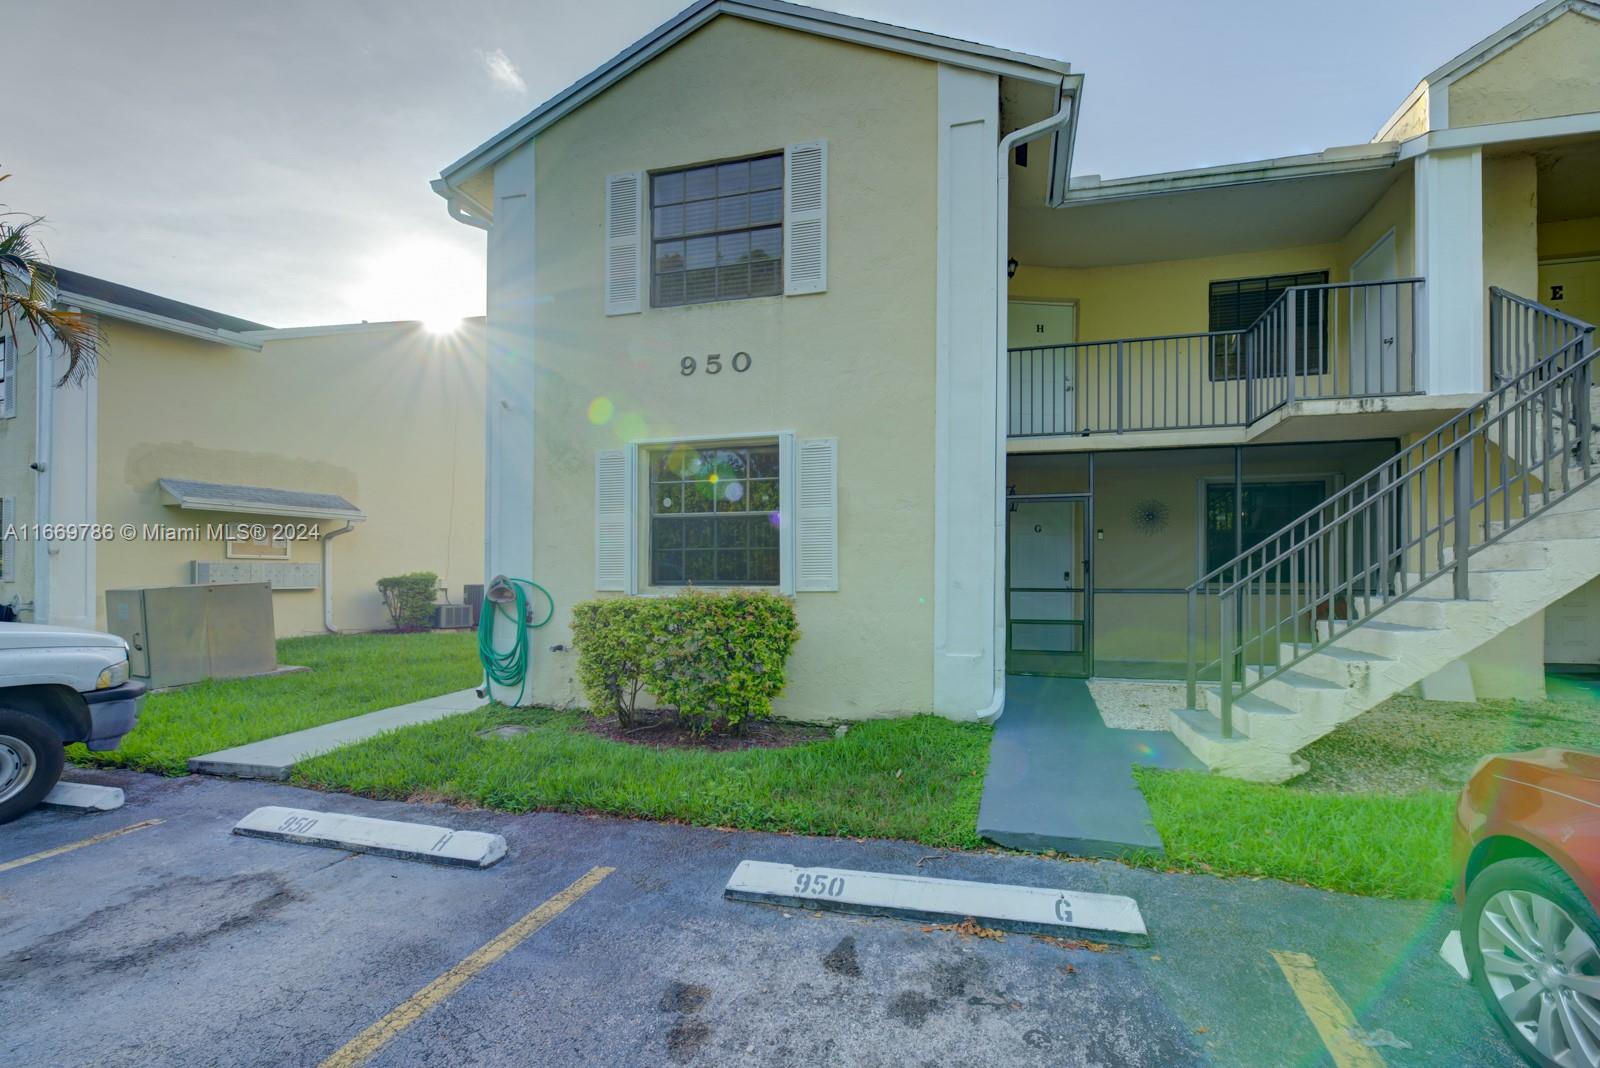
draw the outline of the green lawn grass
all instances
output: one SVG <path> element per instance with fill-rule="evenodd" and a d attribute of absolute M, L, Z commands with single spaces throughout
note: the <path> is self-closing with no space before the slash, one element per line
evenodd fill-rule
<path fill-rule="evenodd" d="M 365 634 L 292 638 L 278 641 L 278 663 L 311 667 L 309 672 L 249 679 L 213 680 L 146 697 L 137 726 L 116 750 L 93 754 L 79 744 L 68 748 L 68 759 L 79 765 L 117 766 L 176 775 L 184 774 L 190 757 L 469 687 L 482 681 L 474 635 L 469 632 L 425 632 L 406 634 Z"/>
<path fill-rule="evenodd" d="M 1231 875 L 1264 876 L 1339 891 L 1381 897 L 1434 899 L 1445 893 L 1451 880 L 1451 813 L 1462 784 L 1483 756 L 1551 745 L 1600 749 L 1600 717 L 1593 702 L 1564 692 L 1562 699 L 1543 701 L 1429 702 L 1396 696 L 1307 747 L 1300 755 L 1311 767 L 1306 774 L 1284 786 L 1254 784 L 1203 773 L 1136 769 L 1135 773 L 1166 847 L 1166 858 L 1138 858 L 1153 865 Z"/>
<path fill-rule="evenodd" d="M 790 747 L 719 752 L 639 746 L 610 740 L 582 730 L 583 713 L 496 707 L 390 733 L 300 764 L 293 775 L 298 784 L 389 799 L 429 798 L 517 812 L 540 809 L 604 813 L 706 825 L 824 835 L 902 838 L 942 847 L 980 847 L 975 825 L 992 729 L 925 716 L 853 724 L 844 736 Z M 480 737 L 478 732 L 510 723 L 529 727 L 523 735 Z"/>
<path fill-rule="evenodd" d="M 1450 819 L 1455 794 L 1435 791 L 1407 795 L 1314 793 L 1285 786 L 1255 784 L 1201 772 L 1134 769 L 1166 848 L 1166 858 L 1149 860 L 1153 865 L 1218 874 L 1266 877 L 1366 896 L 1427 899 L 1439 897 L 1449 886 Z"/>

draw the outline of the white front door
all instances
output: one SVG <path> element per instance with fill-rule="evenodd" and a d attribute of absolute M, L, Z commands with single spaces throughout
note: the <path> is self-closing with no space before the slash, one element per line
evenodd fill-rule
<path fill-rule="evenodd" d="M 1356 396 L 1380 396 L 1398 394 L 1401 389 L 1398 355 L 1399 294 L 1395 287 L 1355 289 L 1351 294 L 1349 334 L 1350 393 Z M 1372 282 L 1397 278 L 1394 232 L 1390 231 L 1351 266 L 1351 282 Z"/>
<path fill-rule="evenodd" d="M 1008 306 L 1009 416 L 1008 432 L 1013 435 L 1071 434 L 1075 426 L 1075 353 L 1069 346 L 1076 340 L 1076 304 L 1070 303 L 1011 301 Z"/>

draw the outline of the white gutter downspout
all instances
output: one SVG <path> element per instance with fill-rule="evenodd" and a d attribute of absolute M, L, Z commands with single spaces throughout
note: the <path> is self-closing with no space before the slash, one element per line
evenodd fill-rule
<path fill-rule="evenodd" d="M 448 214 L 455 221 L 486 231 L 491 229 L 491 222 L 483 217 L 472 213 L 461 206 L 461 200 L 471 200 L 448 183 L 442 176 L 430 183 L 434 191 L 445 199 Z"/>
<path fill-rule="evenodd" d="M 353 523 L 347 521 L 343 528 L 323 534 L 321 538 L 322 552 L 322 580 L 324 628 L 330 634 L 339 633 L 334 623 L 332 588 L 332 560 L 330 544 L 332 540 L 353 530 Z"/>
<path fill-rule="evenodd" d="M 1073 119 L 1075 96 L 1064 91 L 1058 111 L 1046 119 L 1008 134 L 1000 141 L 997 156 L 997 199 L 995 269 L 997 304 L 995 342 L 996 405 L 995 556 L 993 627 L 996 662 L 993 697 L 988 707 L 978 712 L 976 717 L 983 722 L 992 722 L 1000 717 L 1005 705 L 1005 594 L 1008 380 L 1006 354 L 1009 239 L 1009 166 L 1012 153 L 1017 145 L 1033 141 L 1067 126 Z"/>

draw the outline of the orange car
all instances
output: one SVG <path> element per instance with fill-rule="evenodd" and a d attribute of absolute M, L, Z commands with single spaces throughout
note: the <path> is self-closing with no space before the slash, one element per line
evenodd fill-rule
<path fill-rule="evenodd" d="M 1595 908 L 1600 896 L 1600 754 L 1548 747 L 1525 753 L 1487 757 L 1471 776 L 1458 802 L 1455 826 L 1456 899 L 1462 907 L 1461 947 L 1472 982 L 1513 1046 L 1532 1064 L 1556 1068 L 1600 1068 L 1600 921 Z"/>

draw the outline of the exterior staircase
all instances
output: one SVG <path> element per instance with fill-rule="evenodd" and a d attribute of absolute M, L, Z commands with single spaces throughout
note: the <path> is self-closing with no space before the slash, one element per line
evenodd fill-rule
<path fill-rule="evenodd" d="M 1171 731 L 1200 759 L 1215 771 L 1257 781 L 1282 782 L 1306 769 L 1294 754 L 1336 727 L 1427 678 L 1600 575 L 1600 392 L 1588 325 L 1579 323 L 1553 351 L 1521 361 L 1525 366 L 1484 399 L 1292 523 L 1189 587 L 1189 705 L 1170 714 Z M 1495 298 L 1515 303 L 1516 316 L 1566 316 L 1507 294 Z"/>

